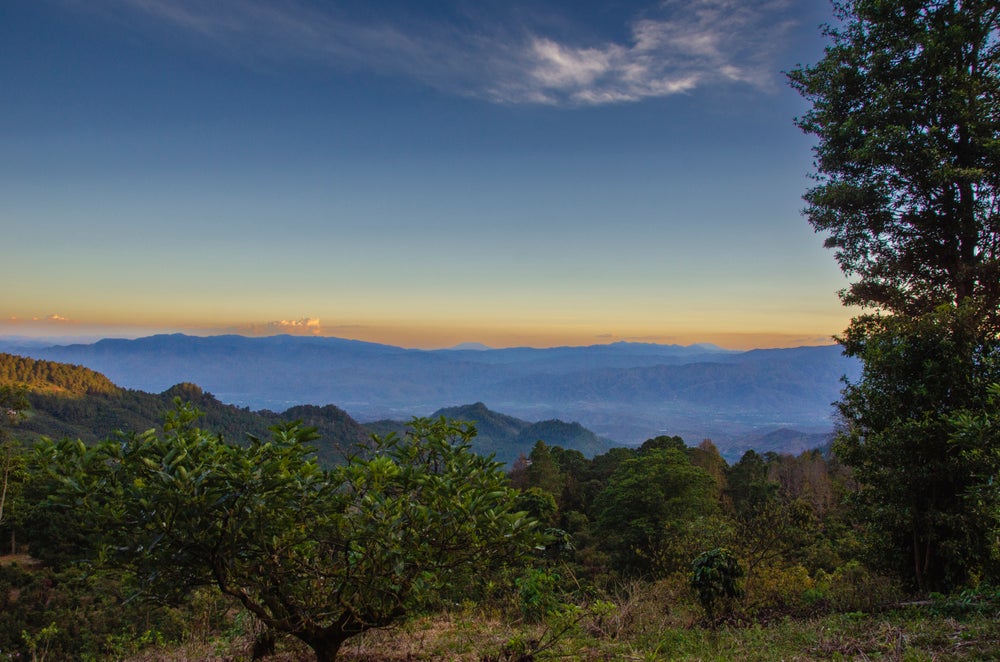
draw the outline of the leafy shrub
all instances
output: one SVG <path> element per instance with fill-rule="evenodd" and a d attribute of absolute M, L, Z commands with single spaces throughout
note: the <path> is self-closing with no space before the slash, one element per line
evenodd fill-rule
<path fill-rule="evenodd" d="M 897 600 L 901 594 L 898 584 L 887 577 L 876 574 L 857 561 L 852 561 L 838 567 L 832 574 L 817 578 L 817 586 L 822 589 L 826 597 L 826 604 L 833 610 L 841 612 L 860 611 L 871 611 Z"/>
<path fill-rule="evenodd" d="M 519 604 L 521 612 L 525 619 L 532 622 L 541 621 L 545 616 L 558 610 L 563 604 L 559 590 L 562 579 L 554 570 L 541 568 L 529 568 L 516 581 L 520 600 Z"/>
<path fill-rule="evenodd" d="M 743 596 L 743 589 L 736 583 L 746 574 L 738 559 L 727 548 L 717 548 L 703 553 L 693 561 L 691 583 L 697 594 L 700 603 L 710 620 L 714 620 L 717 606 Z"/>
<path fill-rule="evenodd" d="M 1000 615 L 1000 587 L 995 587 L 989 584 L 981 584 L 980 586 L 966 589 L 955 595 L 932 594 L 932 610 L 935 614 L 950 616 L 962 616 L 971 614 L 984 615 L 989 614 Z"/>
<path fill-rule="evenodd" d="M 146 604 L 127 603 L 129 592 L 121 577 L 110 573 L 85 574 L 75 567 L 57 572 L 48 568 L 29 568 L 12 565 L 0 567 L 0 655 L 19 655 L 27 660 L 45 650 L 49 659 L 78 659 L 82 657 L 119 657 L 122 652 L 134 652 L 149 644 L 180 640 L 187 635 L 188 614 L 181 610 Z"/>
<path fill-rule="evenodd" d="M 806 569 L 800 565 L 788 566 L 766 565 L 757 568 L 752 577 L 746 583 L 746 607 L 752 612 L 797 610 L 811 603 L 818 602 L 822 596 L 816 591 L 814 582 Z"/>

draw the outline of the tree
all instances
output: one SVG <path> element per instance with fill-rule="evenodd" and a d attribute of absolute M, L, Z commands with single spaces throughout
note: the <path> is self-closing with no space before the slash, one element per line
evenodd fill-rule
<path fill-rule="evenodd" d="M 995 0 L 848 0 L 834 5 L 843 27 L 825 30 L 832 42 L 819 64 L 790 72 L 791 83 L 813 106 L 797 123 L 819 139 L 815 150 L 818 185 L 806 193 L 808 219 L 817 231 L 827 233 L 826 246 L 834 249 L 842 270 L 854 280 L 843 294 L 844 302 L 912 316 L 926 314 L 940 305 L 976 301 L 983 316 L 996 325 L 1000 298 L 1000 120 L 1000 9 Z"/>
<path fill-rule="evenodd" d="M 777 492 L 777 484 L 768 479 L 768 467 L 763 457 L 755 451 L 751 449 L 745 452 L 739 461 L 728 470 L 726 496 L 735 516 L 740 517 L 761 509 L 767 504 L 775 500 Z"/>
<path fill-rule="evenodd" d="M 862 486 L 854 496 L 855 504 L 868 522 L 880 556 L 922 588 L 944 588 L 963 584 L 973 575 L 979 575 L 990 554 L 991 532 L 995 529 L 1000 512 L 995 511 L 989 516 L 970 507 L 966 494 L 977 490 L 996 490 L 992 473 L 983 469 L 975 456 L 963 456 L 961 446 L 952 442 L 955 416 L 979 416 L 991 410 L 989 384 L 1000 380 L 998 340 L 982 338 L 975 330 L 978 318 L 963 320 L 961 312 L 945 306 L 936 314 L 912 319 L 898 316 L 853 326 L 842 341 L 865 362 L 864 380 L 848 386 L 838 407 L 847 424 L 834 444 L 837 454 L 853 468 Z"/>
<path fill-rule="evenodd" d="M 539 439 L 534 445 L 528 459 L 528 464 L 526 470 L 527 487 L 537 487 L 551 494 L 558 502 L 562 496 L 564 480 L 558 465 L 553 457 L 549 446 Z"/>
<path fill-rule="evenodd" d="M 953 434 L 950 441 L 958 448 L 961 460 L 969 466 L 971 477 L 962 496 L 965 501 L 971 519 L 981 523 L 973 530 L 982 534 L 984 544 L 975 546 L 975 553 L 979 554 L 984 576 L 995 580 L 1000 574 L 1000 490 L 996 489 L 995 482 L 1000 472 L 1000 384 L 991 384 L 988 390 L 988 405 L 983 412 L 961 412 L 952 417 Z"/>
<path fill-rule="evenodd" d="M 211 585 L 233 598 L 275 632 L 291 634 L 312 647 L 318 661 L 334 660 L 344 640 L 368 630 L 392 624 L 447 590 L 457 590 L 475 574 L 479 576 L 527 551 L 534 542 L 533 521 L 512 509 L 516 493 L 508 489 L 498 463 L 470 452 L 474 427 L 444 420 L 413 419 L 406 437 L 375 438 L 372 452 L 328 471 L 320 468 L 305 443 L 315 437 L 313 430 L 292 423 L 276 426 L 269 441 L 252 438 L 247 446 L 234 445 L 193 426 L 197 412 L 187 405 L 167 418 L 163 434 L 148 433 L 87 447 L 77 442 L 42 443 L 36 456 L 50 495 L 43 507 L 59 517 L 62 524 L 75 523 L 75 535 L 82 541 L 94 541 L 99 557 L 132 571 L 156 598 L 179 597 L 194 586 Z"/>
<path fill-rule="evenodd" d="M 11 505 L 24 479 L 23 468 L 23 453 L 19 444 L 11 438 L 8 429 L 21 421 L 26 415 L 29 405 L 26 385 L 1 385 L 0 390 L 0 527 L 10 525 L 10 544 L 11 554 L 15 553 L 16 544 L 15 531 L 11 514 Z"/>
<path fill-rule="evenodd" d="M 615 567 L 628 574 L 639 575 L 672 568 L 658 568 L 655 562 L 671 530 L 679 528 L 684 522 L 716 513 L 718 508 L 715 492 L 716 482 L 703 469 L 692 465 L 686 452 L 671 445 L 667 447 L 651 445 L 648 450 L 622 462 L 595 501 L 596 521 L 596 534 L 602 537 L 603 546 L 611 552 Z"/>
<path fill-rule="evenodd" d="M 984 524 L 973 521 L 963 498 L 977 475 L 950 440 L 949 420 L 960 412 L 979 412 L 986 403 L 986 385 L 996 378 L 1000 309 L 1000 8 L 994 0 L 848 0 L 834 5 L 841 26 L 825 29 L 831 43 L 820 63 L 790 72 L 791 83 L 813 106 L 797 124 L 816 137 L 816 185 L 805 194 L 808 220 L 821 233 L 852 284 L 840 294 L 845 304 L 863 307 L 840 340 L 847 354 L 863 360 L 861 380 L 846 387 L 839 408 L 844 427 L 836 445 L 837 453 L 855 470 L 862 485 L 858 500 L 888 559 L 909 558 L 904 572 L 923 588 L 955 586 L 977 572 L 985 538 Z M 977 544 L 975 552 L 961 553 L 966 544 Z"/>

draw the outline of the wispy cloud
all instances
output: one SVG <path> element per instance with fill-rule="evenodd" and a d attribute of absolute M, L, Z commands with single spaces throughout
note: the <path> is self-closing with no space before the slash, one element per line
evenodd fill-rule
<path fill-rule="evenodd" d="M 446 92 L 508 104 L 591 105 L 628 102 L 688 92 L 702 86 L 737 83 L 767 88 L 777 81 L 776 53 L 794 23 L 788 16 L 790 0 L 665 0 L 630 18 L 625 28 L 628 38 L 612 40 L 578 37 L 547 33 L 541 22 L 534 23 L 522 13 L 480 22 L 409 17 L 397 19 L 348 14 L 295 1 L 233 0 L 106 0 L 114 6 L 225 47 L 241 58 L 304 59 L 335 67 L 415 79 Z"/>

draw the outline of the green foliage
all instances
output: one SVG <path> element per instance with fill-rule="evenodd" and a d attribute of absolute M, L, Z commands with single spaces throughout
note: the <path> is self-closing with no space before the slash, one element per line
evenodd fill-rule
<path fill-rule="evenodd" d="M 836 449 L 863 485 L 855 500 L 883 562 L 923 589 L 958 587 L 982 572 L 995 573 L 996 509 L 978 510 L 972 501 L 991 502 L 995 488 L 981 489 L 989 462 L 981 455 L 964 453 L 951 441 L 955 416 L 983 412 L 987 384 L 997 381 L 1000 321 L 1000 37 L 1000 16 L 994 0 L 895 3 L 878 0 L 847 0 L 836 5 L 839 26 L 826 29 L 832 43 L 819 63 L 790 72 L 791 84 L 813 104 L 798 126 L 819 138 L 815 149 L 818 184 L 805 195 L 810 224 L 824 234 L 851 285 L 842 295 L 845 304 L 863 306 L 865 314 L 855 318 L 841 340 L 847 354 L 861 358 L 865 368 L 860 382 L 847 385 L 839 409 L 845 425 Z"/>
<path fill-rule="evenodd" d="M 50 361 L 38 360 L 4 353 L 0 353 L 0 385 L 21 385 L 34 389 L 66 392 L 77 396 L 81 395 L 102 393 L 107 394 L 118 393 L 122 390 L 101 374 L 83 367 Z"/>
<path fill-rule="evenodd" d="M 25 659 L 31 656 L 30 645 L 35 645 L 37 654 L 47 646 L 49 659 L 120 659 L 126 649 L 134 652 L 150 642 L 178 642 L 190 633 L 189 624 L 197 617 L 193 611 L 146 603 L 139 604 L 130 599 L 131 592 L 126 579 L 114 573 L 102 572 L 83 573 L 78 567 L 58 571 L 33 563 L 0 565 L 0 652 Z M 145 644 L 142 640 L 145 633 L 149 633 Z"/>
<path fill-rule="evenodd" d="M 755 451 L 749 449 L 734 466 L 729 469 L 727 477 L 727 486 L 726 493 L 734 513 L 739 517 L 760 509 L 765 504 L 773 500 L 776 496 L 778 485 L 768 479 L 768 467 L 763 457 Z"/>
<path fill-rule="evenodd" d="M 692 561 L 691 585 L 697 593 L 699 601 L 710 621 L 714 621 L 717 607 L 726 601 L 741 597 L 744 591 L 737 582 L 746 574 L 738 559 L 726 548 L 717 548 L 702 553 Z"/>
<path fill-rule="evenodd" d="M 651 446 L 647 451 L 622 461 L 595 502 L 597 532 L 602 538 L 603 546 L 611 552 L 615 568 L 626 574 L 646 574 L 654 570 L 653 558 L 664 542 L 669 527 L 699 516 L 710 515 L 717 511 L 718 503 L 714 497 L 716 483 L 703 469 L 691 465 L 688 454 L 671 443 L 669 447 Z"/>
<path fill-rule="evenodd" d="M 931 595 L 933 602 L 932 609 L 934 613 L 952 617 L 965 616 L 970 614 L 995 615 L 1000 614 L 1000 589 L 990 584 L 983 584 L 977 587 L 965 589 L 956 595 L 944 595 L 937 593 Z"/>
<path fill-rule="evenodd" d="M 12 554 L 16 553 L 16 538 L 15 533 L 24 515 L 24 511 L 22 495 L 24 484 L 28 478 L 26 467 L 26 452 L 22 445 L 13 439 L 0 440 L 0 533 L 11 533 L 0 540 L 10 540 L 10 547 L 8 551 Z M 4 548 L 4 543 L 0 542 L 0 549 Z"/>
<path fill-rule="evenodd" d="M 666 523 L 663 540 L 658 548 L 650 552 L 655 570 L 657 576 L 668 576 L 673 573 L 688 573 L 692 561 L 705 550 L 720 547 L 731 547 L 736 541 L 737 529 L 732 520 L 720 514 L 711 514 Z"/>
<path fill-rule="evenodd" d="M 1000 80 L 1000 16 L 994 0 L 884 2 L 880 0 L 846 0 L 835 5 L 840 25 L 825 30 L 831 42 L 819 64 L 791 71 L 790 82 L 813 105 L 797 125 L 819 138 L 815 149 L 818 185 L 806 193 L 807 215 L 815 230 L 827 233 L 826 247 L 834 248 L 841 268 L 852 280 L 843 301 L 909 316 L 926 314 L 942 304 L 952 305 L 975 299 L 982 314 L 996 322 L 1000 303 Z"/>
<path fill-rule="evenodd" d="M 15 553 L 15 526 L 22 513 L 18 503 L 22 486 L 26 478 L 24 452 L 20 443 L 13 439 L 9 429 L 19 424 L 27 415 L 29 405 L 26 386 L 22 384 L 2 384 L 0 388 L 0 532 L 10 529 L 11 553 Z"/>
<path fill-rule="evenodd" d="M 564 603 L 561 590 L 562 578 L 553 568 L 529 568 L 515 581 L 518 591 L 520 609 L 524 618 L 533 622 L 537 622 L 560 609 Z"/>
<path fill-rule="evenodd" d="M 24 383 L 0 384 L 0 442 L 9 436 L 9 428 L 15 426 L 24 419 L 30 406 L 27 395 L 28 387 Z M 0 357 L 6 356 L 0 353 Z"/>
<path fill-rule="evenodd" d="M 557 504 L 552 494 L 538 487 L 531 487 L 526 490 L 521 491 L 516 498 L 515 504 L 516 510 L 525 512 L 534 519 L 543 524 L 552 526 L 557 510 Z"/>
<path fill-rule="evenodd" d="M 371 453 L 330 470 L 319 467 L 305 443 L 314 438 L 314 431 L 292 423 L 274 427 L 270 441 L 253 438 L 248 446 L 237 446 L 194 427 L 197 411 L 183 404 L 165 422 L 162 435 L 151 432 L 89 446 L 65 441 L 38 445 L 36 466 L 48 495 L 38 511 L 57 523 L 49 535 L 63 535 L 69 549 L 85 550 L 89 541 L 100 559 L 130 569 L 155 598 L 178 598 L 195 586 L 212 585 L 236 600 L 273 630 L 295 636 L 313 648 L 320 660 L 333 658 L 345 640 L 366 630 L 392 624 L 424 605 L 432 604 L 443 591 L 456 591 L 475 572 L 481 577 L 504 562 L 513 562 L 535 543 L 534 522 L 513 509 L 516 493 L 506 488 L 499 464 L 470 452 L 473 427 L 444 420 L 413 419 L 408 436 L 376 439 Z"/>
<path fill-rule="evenodd" d="M 1000 384 L 991 384 L 987 389 L 987 404 L 981 411 L 960 411 L 953 415 L 949 421 L 953 430 L 950 439 L 953 451 L 957 451 L 959 463 L 966 468 L 968 478 L 961 496 L 972 521 L 977 522 L 977 531 L 981 537 L 977 551 L 980 561 L 977 569 L 982 577 L 995 582 L 1000 580 L 1000 485 L 996 482 L 1000 473 Z"/>
<path fill-rule="evenodd" d="M 838 567 L 833 573 L 817 572 L 814 584 L 827 607 L 837 612 L 876 612 L 900 598 L 901 593 L 898 582 L 869 569 L 857 561 L 850 561 Z"/>
<path fill-rule="evenodd" d="M 22 637 L 27 645 L 32 662 L 41 662 L 46 658 L 52 640 L 59 632 L 57 625 L 53 622 L 39 630 L 38 634 L 33 634 L 26 631 L 22 631 Z"/>
<path fill-rule="evenodd" d="M 863 487 L 851 497 L 859 515 L 870 524 L 871 540 L 882 561 L 919 586 L 929 589 L 962 586 L 972 575 L 995 571 L 997 510 L 980 508 L 970 495 L 978 492 L 984 505 L 995 497 L 995 454 L 970 452 L 984 441 L 970 421 L 990 414 L 989 385 L 1000 379 L 1000 349 L 995 338 L 984 338 L 974 310 L 943 308 L 915 320 L 896 317 L 857 319 L 843 341 L 849 351 L 861 356 L 866 365 L 861 382 L 846 386 L 839 408 L 847 425 L 835 443 L 835 451 L 852 468 Z"/>

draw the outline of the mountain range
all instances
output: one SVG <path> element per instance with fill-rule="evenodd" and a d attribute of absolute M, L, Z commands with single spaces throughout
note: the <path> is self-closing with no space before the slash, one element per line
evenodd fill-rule
<path fill-rule="evenodd" d="M 30 407 L 25 418 L 16 424 L 16 436 L 23 441 L 32 441 L 40 437 L 78 439 L 89 442 L 112 437 L 117 434 L 139 433 L 160 427 L 165 413 L 174 408 L 175 399 L 192 404 L 202 413 L 198 426 L 232 440 L 244 440 L 250 435 L 266 439 L 270 427 L 284 421 L 298 421 L 317 430 L 319 437 L 313 444 L 319 458 L 329 464 L 341 461 L 345 456 L 367 446 L 371 435 L 405 434 L 408 421 L 381 420 L 361 425 L 336 406 L 296 405 L 280 413 L 267 410 L 256 411 L 223 403 L 193 383 L 181 383 L 157 394 L 117 386 L 101 374 L 84 367 L 0 353 L 0 386 L 27 386 Z M 599 437 L 579 424 L 553 420 L 532 423 L 489 410 L 482 402 L 458 407 L 445 408 L 431 414 L 433 418 L 442 417 L 475 423 L 477 434 L 472 441 L 473 450 L 510 465 L 522 454 L 527 455 L 538 441 L 578 451 L 589 457 L 606 452 L 615 443 Z"/>
<path fill-rule="evenodd" d="M 242 407 L 281 411 L 297 405 L 336 405 L 359 421 L 400 420 L 470 403 L 486 403 L 482 406 L 526 422 L 556 420 L 576 422 L 603 438 L 630 445 L 661 434 L 681 435 L 691 444 L 710 437 L 727 457 L 756 443 L 758 450 L 787 450 L 828 437 L 833 428 L 833 401 L 838 400 L 842 376 L 854 380 L 861 370 L 857 361 L 845 357 L 836 345 L 736 352 L 709 345 L 680 346 L 645 343 L 617 343 L 584 347 L 420 350 L 336 338 L 281 336 L 254 338 L 233 335 L 202 337 L 174 334 L 128 340 L 107 339 L 87 344 L 6 347 L 0 340 L 0 348 L 36 358 L 83 365 L 105 375 L 116 384 L 157 394 L 181 382 L 195 383 L 222 401 Z"/>

